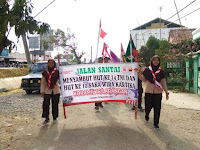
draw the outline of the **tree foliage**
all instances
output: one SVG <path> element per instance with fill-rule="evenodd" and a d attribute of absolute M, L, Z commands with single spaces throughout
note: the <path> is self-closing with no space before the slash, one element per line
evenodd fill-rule
<path fill-rule="evenodd" d="M 44 49 L 48 49 L 50 47 L 48 46 L 53 44 L 53 48 L 54 47 L 58 49 L 63 49 L 66 56 L 66 60 L 67 58 L 69 62 L 70 61 L 77 62 L 79 64 L 81 63 L 81 59 L 84 54 L 83 52 L 79 54 L 78 55 L 77 48 L 77 44 L 75 35 L 72 33 L 71 33 L 70 29 L 67 29 L 67 33 L 66 33 L 60 29 L 56 29 L 58 30 L 51 30 L 52 34 L 49 34 L 49 36 L 47 38 L 42 41 Z M 74 59 L 75 56 L 76 61 Z"/>
<path fill-rule="evenodd" d="M 159 40 L 154 37 L 155 36 L 150 36 L 145 46 L 142 46 L 140 50 L 139 57 L 142 58 L 142 62 L 147 66 L 149 65 L 151 59 L 155 54 L 155 50 L 159 48 Z"/>
<path fill-rule="evenodd" d="M 171 45 L 168 41 L 164 40 L 159 40 L 159 47 L 156 51 L 155 49 L 155 54 L 159 56 L 160 57 L 162 61 L 161 61 L 160 65 L 162 69 L 165 69 L 166 63 L 168 59 L 164 57 L 166 53 L 167 55 L 168 53 Z"/>
<path fill-rule="evenodd" d="M 184 40 L 179 43 L 173 44 L 171 44 L 169 49 L 167 53 L 162 57 L 165 58 L 171 61 L 178 61 L 183 60 L 181 61 L 186 61 L 186 60 L 189 56 L 190 55 L 186 55 L 190 53 L 190 54 L 196 52 L 200 50 L 200 39 L 195 40 L 189 39 L 186 40 Z"/>
<path fill-rule="evenodd" d="M 32 13 L 33 5 L 31 2 L 31 0 L 15 0 L 13 4 L 11 4 L 9 0 L 1 0 L 0 3 L 0 49 L 0 53 L 5 48 L 9 47 L 10 51 L 14 46 L 14 43 L 9 39 L 7 38 L 12 27 L 14 27 L 15 31 L 15 35 L 19 38 L 21 35 L 25 35 L 26 32 L 28 32 L 32 34 L 35 33 L 42 34 L 48 31 L 49 27 L 50 26 L 46 23 L 39 22 L 34 19 L 31 15 Z"/>

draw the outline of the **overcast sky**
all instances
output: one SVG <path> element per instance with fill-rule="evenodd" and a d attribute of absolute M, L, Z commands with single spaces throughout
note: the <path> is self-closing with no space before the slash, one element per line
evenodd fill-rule
<path fill-rule="evenodd" d="M 107 33 L 104 41 L 100 39 L 99 49 L 99 53 L 101 53 L 103 47 L 102 46 L 103 42 L 106 42 L 111 50 L 118 56 L 120 56 L 120 44 L 122 43 L 125 51 L 128 43 L 130 30 L 150 21 L 160 16 L 160 7 L 162 7 L 161 16 L 162 19 L 167 19 L 171 16 L 176 13 L 176 9 L 174 4 L 174 0 L 109 0 L 57 0 L 39 15 L 35 19 L 39 21 L 46 22 L 50 25 L 52 29 L 57 29 L 59 28 L 65 31 L 68 28 L 70 28 L 72 33 L 74 33 L 77 38 L 78 46 L 78 50 L 86 53 L 83 58 L 87 58 L 87 61 L 89 61 L 91 46 L 93 50 L 93 59 L 95 58 L 96 54 L 98 33 L 99 29 L 99 23 L 101 18 L 102 29 Z M 200 28 L 200 22 L 199 18 L 200 14 L 200 9 L 192 14 L 181 20 L 182 24 L 187 27 L 192 28 Z M 33 14 L 33 17 L 53 0 L 32 0 L 34 5 Z M 196 1 L 180 13 L 180 17 L 185 15 L 200 7 L 200 0 L 196 0 Z M 184 7 L 194 0 L 176 0 L 178 11 Z M 22 42 L 20 40 L 18 46 L 18 51 L 23 52 Z M 176 15 L 168 21 L 173 22 L 178 19 Z M 179 21 L 174 22 L 179 24 Z"/>

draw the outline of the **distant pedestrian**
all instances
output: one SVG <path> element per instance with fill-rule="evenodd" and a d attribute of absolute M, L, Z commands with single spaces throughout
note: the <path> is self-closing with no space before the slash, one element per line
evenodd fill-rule
<path fill-rule="evenodd" d="M 160 67 L 160 59 L 158 55 L 154 55 L 152 59 L 151 64 L 149 67 L 144 70 L 143 75 L 139 69 L 138 75 L 140 79 L 146 83 L 145 96 L 145 118 L 147 122 L 149 119 L 149 114 L 152 108 L 154 108 L 154 128 L 157 129 L 159 128 L 158 123 L 159 125 L 160 113 L 161 109 L 162 91 L 163 91 L 163 89 L 166 94 L 166 98 L 168 101 L 169 97 L 169 94 L 167 88 L 166 80 L 165 75 L 163 71 Z"/>
<path fill-rule="evenodd" d="M 55 60 L 50 58 L 48 61 L 48 69 L 45 70 L 42 74 L 41 84 L 41 88 L 40 93 L 41 91 L 41 97 L 45 98 L 44 99 L 43 104 L 43 110 L 42 117 L 46 119 L 45 120 L 43 123 L 44 124 L 46 124 L 50 121 L 49 116 L 49 112 L 50 100 L 51 98 L 52 106 L 52 111 L 53 119 L 53 123 L 55 123 L 57 122 L 58 112 L 59 114 L 58 106 L 60 97 L 60 93 L 59 76 L 59 72 L 56 68 L 56 64 Z"/>
<path fill-rule="evenodd" d="M 143 112 L 142 103 L 142 97 L 143 91 L 142 82 L 138 77 L 138 109 L 142 112 Z M 135 110 L 135 106 L 134 107 L 133 105 L 132 110 Z"/>
<path fill-rule="evenodd" d="M 98 110 L 99 110 L 99 107 L 103 108 L 102 102 L 98 103 L 95 103 L 95 109 Z M 98 63 L 103 63 L 104 59 L 103 61 L 103 57 L 99 57 L 98 59 Z"/>

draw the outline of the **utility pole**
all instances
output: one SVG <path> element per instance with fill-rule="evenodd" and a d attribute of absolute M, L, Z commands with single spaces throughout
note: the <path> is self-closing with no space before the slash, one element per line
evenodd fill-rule
<path fill-rule="evenodd" d="M 182 24 L 180 18 L 179 13 L 175 0 L 174 1 L 174 2 L 176 9 L 179 21 L 179 22 L 181 26 L 182 32 L 185 39 L 186 41 L 186 37 L 184 33 Z"/>
<path fill-rule="evenodd" d="M 160 6 L 160 41 L 161 39 L 161 16 L 162 6 Z"/>
<path fill-rule="evenodd" d="M 92 64 L 92 45 L 91 47 L 91 60 L 90 60 Z"/>
<path fill-rule="evenodd" d="M 24 35 L 21 35 L 23 43 L 26 56 L 28 67 L 29 70 L 31 66 L 32 65 L 30 57 L 30 53 L 28 47 L 27 41 L 25 36 L 25 32 Z"/>

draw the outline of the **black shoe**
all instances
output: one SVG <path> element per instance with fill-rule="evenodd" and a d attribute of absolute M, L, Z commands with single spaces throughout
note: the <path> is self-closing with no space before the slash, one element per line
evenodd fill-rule
<path fill-rule="evenodd" d="M 101 102 L 99 105 L 102 109 L 103 107 L 103 106 Z"/>
<path fill-rule="evenodd" d="M 44 122 L 43 121 L 43 125 L 47 124 L 50 120 L 49 118 L 46 118 Z"/>
<path fill-rule="evenodd" d="M 149 119 L 149 116 L 145 116 L 146 121 L 150 120 Z"/>
<path fill-rule="evenodd" d="M 155 124 L 154 127 L 154 129 L 159 129 L 159 128 L 158 124 Z"/>
<path fill-rule="evenodd" d="M 133 105 L 132 110 L 135 110 L 135 106 L 134 107 Z"/>
<path fill-rule="evenodd" d="M 143 108 L 141 107 L 138 109 L 142 112 L 143 112 Z"/>
<path fill-rule="evenodd" d="M 94 107 L 96 108 L 94 109 L 99 110 L 99 107 L 97 106 Z"/>

